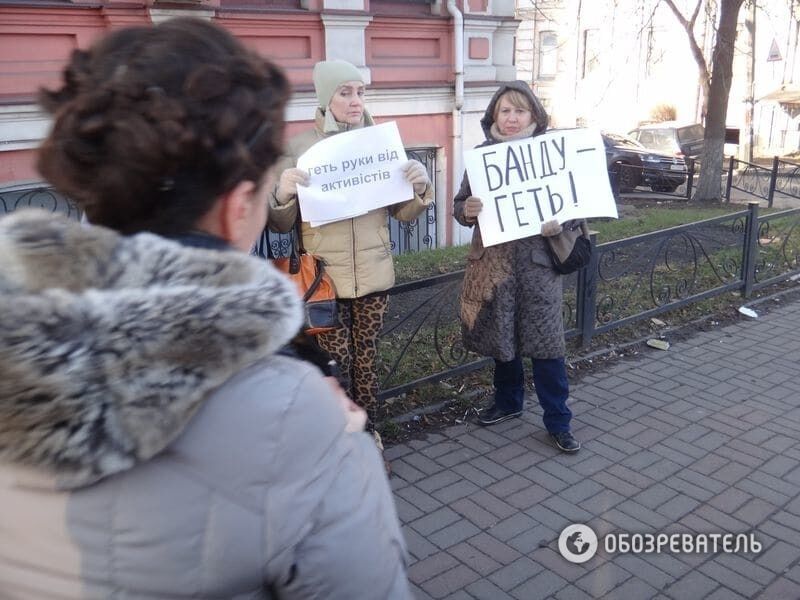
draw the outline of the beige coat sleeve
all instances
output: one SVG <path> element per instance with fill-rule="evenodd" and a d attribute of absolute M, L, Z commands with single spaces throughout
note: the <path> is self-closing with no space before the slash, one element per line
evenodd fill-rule
<path fill-rule="evenodd" d="M 276 194 L 280 175 L 287 169 L 296 167 L 297 157 L 294 153 L 288 152 L 278 161 L 275 168 L 276 180 L 269 198 L 269 208 L 267 225 L 271 231 L 279 233 L 287 233 L 292 230 L 297 216 L 298 206 L 296 195 L 290 198 L 289 202 L 283 205 L 279 205 L 277 201 Z"/>
<path fill-rule="evenodd" d="M 400 221 L 412 221 L 430 205 L 433 201 L 433 190 L 431 185 L 429 185 L 422 196 L 415 193 L 413 198 L 405 202 L 392 205 L 388 209 L 391 215 L 396 219 Z"/>

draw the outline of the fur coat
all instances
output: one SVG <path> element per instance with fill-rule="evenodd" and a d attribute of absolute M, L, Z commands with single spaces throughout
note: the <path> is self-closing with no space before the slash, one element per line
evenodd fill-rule
<path fill-rule="evenodd" d="M 302 307 L 292 283 L 265 262 L 237 252 L 190 248 L 148 233 L 125 237 L 104 228 L 82 225 L 39 211 L 27 211 L 0 219 L 0 300 L 0 565 L 0 588 L 7 597 L 266 598 L 276 591 L 283 598 L 354 598 L 367 588 L 378 598 L 408 598 L 403 544 L 381 458 L 367 433 L 345 433 L 345 414 L 327 382 L 313 365 L 275 354 L 299 329 Z"/>
<path fill-rule="evenodd" d="M 454 217 L 461 225 L 474 227 L 461 296 L 461 316 L 463 340 L 467 349 L 503 361 L 510 361 L 516 356 L 546 359 L 562 357 L 565 353 L 562 311 L 563 294 L 561 277 L 552 267 L 545 240 L 538 235 L 488 247 L 483 246 L 479 224 L 465 220 L 464 207 L 466 199 L 472 195 L 469 182 L 466 175 L 454 200 Z M 492 137 L 491 127 L 494 122 L 494 108 L 501 95 L 512 88 L 526 95 L 534 108 L 533 115 L 538 127 L 533 131 L 533 136 L 546 130 L 548 117 L 540 102 L 524 82 L 511 82 L 500 87 L 490 102 L 481 121 L 486 140 L 481 146 L 499 143 Z"/>

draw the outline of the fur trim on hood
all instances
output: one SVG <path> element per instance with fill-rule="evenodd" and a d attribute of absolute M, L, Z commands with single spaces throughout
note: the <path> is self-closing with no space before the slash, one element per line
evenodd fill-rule
<path fill-rule="evenodd" d="M 527 83 L 521 80 L 517 80 L 501 84 L 489 103 L 483 117 L 480 122 L 486 139 L 489 140 L 493 139 L 490 132 L 492 124 L 494 123 L 494 115 L 495 107 L 500 97 L 506 92 L 510 90 L 516 90 L 526 96 L 531 103 L 533 119 L 537 125 L 533 133 L 535 135 L 541 133 L 547 129 L 549 122 L 549 118 L 541 102 L 535 95 Z"/>
<path fill-rule="evenodd" d="M 280 349 L 301 326 L 301 303 L 293 284 L 267 263 L 241 253 L 190 248 L 148 233 L 125 237 L 105 228 L 80 224 L 40 211 L 23 211 L 0 220 L 0 255 L 3 259 L 0 284 L 3 306 L 0 316 L 0 460 L 45 469 L 57 476 L 60 487 L 77 487 L 130 468 L 156 455 L 178 436 L 208 394 L 238 372 Z"/>

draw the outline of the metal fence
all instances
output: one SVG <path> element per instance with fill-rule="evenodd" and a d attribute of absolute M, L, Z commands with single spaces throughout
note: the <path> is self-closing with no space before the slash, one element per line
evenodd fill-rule
<path fill-rule="evenodd" d="M 705 299 L 733 292 L 746 299 L 756 290 L 800 274 L 800 208 L 760 216 L 757 201 L 745 210 L 702 221 L 599 245 L 593 240 L 594 251 L 591 264 L 580 272 L 564 278 L 564 319 L 566 336 L 585 346 L 593 337 Z M 424 384 L 455 376 L 481 367 L 489 361 L 465 350 L 461 344 L 458 300 L 464 271 L 395 286 L 390 291 L 390 308 L 380 342 L 381 399 L 389 398 Z"/>
<path fill-rule="evenodd" d="M 729 157 L 727 161 L 725 199 L 730 202 L 732 190 L 736 190 L 766 201 L 768 207 L 772 207 L 777 194 L 781 194 L 786 197 L 800 200 L 800 164 L 781 159 L 777 156 L 773 158 L 771 168 Z"/>

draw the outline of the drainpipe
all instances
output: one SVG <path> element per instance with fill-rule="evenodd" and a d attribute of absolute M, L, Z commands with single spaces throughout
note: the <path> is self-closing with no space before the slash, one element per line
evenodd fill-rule
<path fill-rule="evenodd" d="M 455 77 L 455 99 L 452 114 L 452 174 L 451 178 L 453 195 L 457 190 L 463 171 L 462 163 L 463 145 L 463 120 L 462 111 L 464 100 L 464 52 L 463 15 L 457 7 L 455 0 L 448 0 L 446 7 L 448 12 L 453 18 Z M 450 220 L 442 219 L 443 224 L 446 220 L 448 227 L 448 233 L 453 231 Z M 452 243 L 452 239 L 447 240 Z"/>

